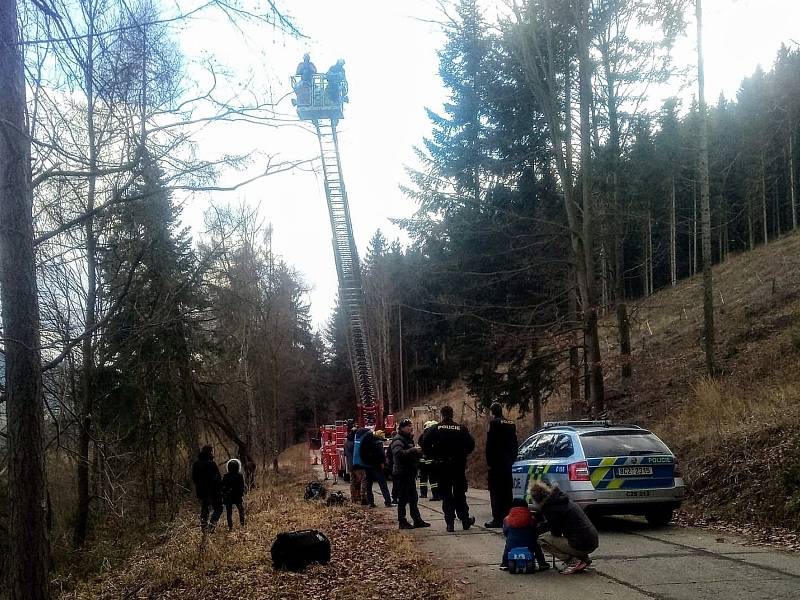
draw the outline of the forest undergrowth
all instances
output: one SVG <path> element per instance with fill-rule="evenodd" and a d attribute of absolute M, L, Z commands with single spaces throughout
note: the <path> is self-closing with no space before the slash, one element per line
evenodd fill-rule
<path fill-rule="evenodd" d="M 246 497 L 247 525 L 228 532 L 223 519 L 215 532 L 204 536 L 199 530 L 194 503 L 187 503 L 174 523 L 136 549 L 120 567 L 106 570 L 87 580 L 77 582 L 65 571 L 55 581 L 56 595 L 64 600 L 138 598 L 161 599 L 299 599 L 315 597 L 366 598 L 381 597 L 389 586 L 403 590 L 404 598 L 433 600 L 453 598 L 452 590 L 441 575 L 423 558 L 417 555 L 407 537 L 393 530 L 375 514 L 359 506 L 331 507 L 303 500 L 304 485 L 315 476 L 308 465 L 305 445 L 298 445 L 284 453 L 279 474 L 262 475 L 258 487 Z M 270 546 L 280 531 L 318 529 L 331 540 L 332 558 L 328 566 L 314 565 L 299 573 L 272 570 Z"/>

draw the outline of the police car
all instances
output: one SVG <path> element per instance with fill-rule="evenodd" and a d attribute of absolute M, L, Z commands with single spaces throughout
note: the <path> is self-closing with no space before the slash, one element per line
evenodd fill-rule
<path fill-rule="evenodd" d="M 608 421 L 565 421 L 547 423 L 521 445 L 513 468 L 514 496 L 524 498 L 531 504 L 530 488 L 538 479 L 557 486 L 590 514 L 627 514 L 644 515 L 650 524 L 659 526 L 668 524 L 684 497 L 685 489 L 675 456 L 654 433 L 634 425 L 614 425 Z"/>

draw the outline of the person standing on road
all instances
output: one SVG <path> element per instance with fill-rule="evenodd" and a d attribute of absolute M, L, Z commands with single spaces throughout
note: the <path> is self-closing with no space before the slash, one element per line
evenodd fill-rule
<path fill-rule="evenodd" d="M 484 524 L 488 528 L 498 528 L 503 527 L 503 520 L 509 513 L 513 498 L 513 489 L 512 466 L 516 458 L 518 449 L 518 443 L 515 423 L 503 418 L 501 403 L 493 402 L 490 407 L 492 418 L 490 422 L 486 440 L 486 458 L 488 469 L 488 485 L 492 514 L 492 520 Z"/>
<path fill-rule="evenodd" d="M 419 494 L 421 498 L 427 498 L 429 489 L 431 496 L 431 500 L 436 501 L 440 500 L 438 490 L 438 486 L 435 474 L 435 466 L 434 459 L 424 454 L 420 461 L 420 473 L 419 477 L 420 481 L 419 488 L 420 492 Z M 418 445 L 423 446 L 424 436 L 437 422 L 433 420 L 424 422 L 423 432 L 420 436 Z"/>
<path fill-rule="evenodd" d="M 352 461 L 353 469 L 351 475 L 351 495 L 354 483 L 358 490 L 359 503 L 363 505 L 368 505 L 367 478 L 367 472 L 370 467 L 370 453 L 373 448 L 373 439 L 372 431 L 364 426 L 355 431 L 353 443 L 353 457 Z"/>
<path fill-rule="evenodd" d="M 393 470 L 392 475 L 397 484 L 398 492 L 398 521 L 400 529 L 407 529 L 428 527 L 431 525 L 423 520 L 418 509 L 418 498 L 416 484 L 418 465 L 422 452 L 420 448 L 415 445 L 413 435 L 413 424 L 411 419 L 405 418 L 400 421 L 397 433 L 390 443 L 390 451 L 392 455 Z M 406 519 L 406 505 L 409 511 L 413 524 Z"/>
<path fill-rule="evenodd" d="M 385 460 L 385 452 L 384 447 L 385 435 L 382 429 L 374 432 L 371 442 L 372 446 L 368 456 L 370 464 L 367 470 L 367 502 L 370 507 L 375 508 L 375 503 L 373 489 L 373 484 L 377 482 L 382 495 L 384 499 L 384 504 L 387 508 L 392 506 L 392 499 L 386 481 L 384 474 Z M 367 441 L 365 440 L 362 445 Z"/>
<path fill-rule="evenodd" d="M 454 422 L 452 407 L 445 405 L 440 411 L 442 420 L 438 424 L 431 427 L 424 437 L 423 451 L 436 461 L 438 484 L 447 531 L 453 533 L 456 516 L 460 519 L 464 530 L 468 530 L 475 522 L 475 518 L 470 516 L 466 496 L 468 485 L 465 472 L 467 457 L 474 450 L 475 444 L 473 437 L 465 426 Z"/>
<path fill-rule="evenodd" d="M 201 505 L 200 517 L 202 530 L 205 531 L 210 523 L 210 530 L 213 531 L 222 513 L 221 478 L 219 469 L 213 457 L 213 448 L 208 445 L 202 448 L 192 468 L 192 479 L 196 489 L 196 495 Z M 209 509 L 213 509 L 210 519 L 209 524 Z"/>
<path fill-rule="evenodd" d="M 539 507 L 546 520 L 545 524 L 538 528 L 540 533 L 539 542 L 543 549 L 566 563 L 566 567 L 561 573 L 567 575 L 583 571 L 591 564 L 590 553 L 597 549 L 599 544 L 597 531 L 581 507 L 576 504 L 562 491 L 557 487 L 552 487 L 538 480 L 531 488 L 530 496 Z"/>
<path fill-rule="evenodd" d="M 365 472 L 363 467 L 356 468 L 354 463 L 355 440 L 357 429 L 356 427 L 351 427 L 346 439 L 344 447 L 347 472 L 350 479 L 350 490 L 351 502 L 354 504 L 362 504 L 362 485 L 365 479 Z"/>

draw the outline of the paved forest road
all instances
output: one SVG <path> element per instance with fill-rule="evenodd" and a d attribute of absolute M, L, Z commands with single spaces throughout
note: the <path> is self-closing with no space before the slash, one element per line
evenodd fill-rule
<path fill-rule="evenodd" d="M 657 599 L 661 600 L 752 599 L 800 599 L 800 555 L 783 553 L 770 549 L 745 545 L 744 540 L 729 535 L 672 526 L 659 529 L 650 527 L 643 519 L 610 517 L 597 521 L 601 546 L 592 556 L 594 563 L 586 573 L 565 577 L 552 570 L 530 575 L 511 575 L 498 569 L 504 540 L 498 529 L 486 530 L 481 525 L 490 518 L 488 491 L 470 490 L 467 500 L 479 526 L 463 532 L 458 523 L 455 534 L 446 533 L 440 504 L 421 498 L 420 506 L 423 517 L 433 524 L 431 528 L 411 531 L 421 551 L 428 555 L 456 581 L 465 598 L 483 598 L 562 600 L 592 600 L 605 598 L 624 600 Z M 394 518 L 389 508 L 376 509 Z M 381 497 L 375 485 L 376 501 Z"/>

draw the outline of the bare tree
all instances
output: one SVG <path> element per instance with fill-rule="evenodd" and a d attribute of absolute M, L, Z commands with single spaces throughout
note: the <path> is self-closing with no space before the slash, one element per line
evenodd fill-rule
<path fill-rule="evenodd" d="M 40 600 L 49 598 L 46 530 L 43 506 L 45 495 L 45 474 L 42 435 L 42 387 L 38 299 L 33 239 L 31 157 L 30 141 L 27 132 L 25 82 L 15 0 L 1 0 L 0 5 L 0 105 L 0 266 L 0 299 L 2 310 L 7 397 L 11 522 L 11 600 Z"/>
<path fill-rule="evenodd" d="M 528 2 L 524 10 L 517 5 L 513 6 L 515 21 L 508 24 L 507 38 L 512 51 L 522 68 L 526 84 L 539 105 L 546 121 L 555 170 L 559 179 L 570 239 L 570 259 L 573 265 L 578 290 L 585 337 L 585 359 L 589 369 L 588 386 L 588 400 L 594 411 L 604 411 L 603 370 L 599 344 L 594 265 L 590 155 L 591 149 L 591 133 L 589 115 L 591 103 L 591 73 L 587 57 L 588 49 L 588 22 L 583 23 L 584 12 L 589 8 L 580 0 L 575 0 L 568 6 L 561 5 L 555 6 L 548 0 L 540 2 Z M 571 153 L 571 131 L 565 127 L 565 90 L 571 83 L 567 74 L 577 52 L 585 59 L 579 62 L 581 121 L 581 166 L 584 171 L 582 205 L 578 204 L 574 175 L 568 167 L 567 155 Z M 581 41 L 575 46 L 575 27 L 580 28 Z"/>
<path fill-rule="evenodd" d="M 714 344 L 715 339 L 712 272 L 711 227 L 711 220 L 709 180 L 708 139 L 708 126 L 707 107 L 705 97 L 705 79 L 703 50 L 702 5 L 702 0 L 695 0 L 697 34 L 699 129 L 699 149 L 698 166 L 701 196 L 700 201 L 703 275 L 704 337 L 704 345 L 707 371 L 710 377 L 715 374 Z"/>

